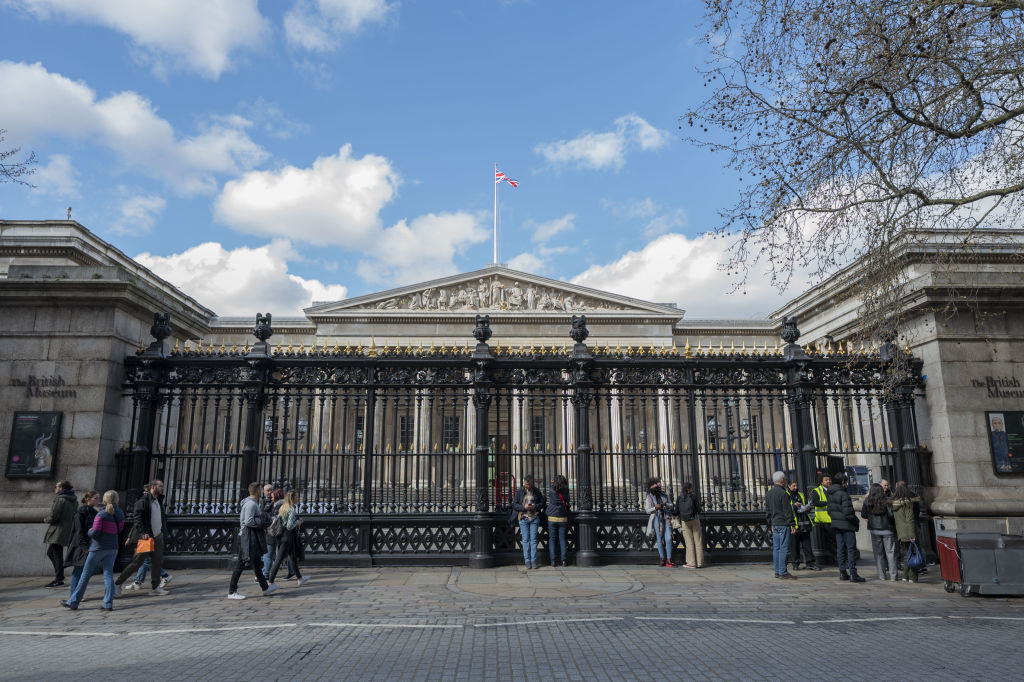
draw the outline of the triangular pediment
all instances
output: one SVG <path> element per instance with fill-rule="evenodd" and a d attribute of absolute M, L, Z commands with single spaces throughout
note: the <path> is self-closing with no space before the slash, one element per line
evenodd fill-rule
<path fill-rule="evenodd" d="M 684 311 L 669 305 L 653 303 L 509 269 L 495 264 L 480 270 L 335 302 L 317 304 L 304 310 L 308 317 L 368 314 L 502 314 L 581 314 L 657 315 L 682 318 Z"/>

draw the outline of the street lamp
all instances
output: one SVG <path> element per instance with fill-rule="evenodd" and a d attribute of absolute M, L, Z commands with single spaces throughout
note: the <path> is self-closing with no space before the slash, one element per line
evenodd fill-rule
<path fill-rule="evenodd" d="M 276 441 L 280 439 L 283 443 L 303 441 L 308 433 L 308 421 L 302 417 L 298 418 L 296 423 L 295 436 L 289 437 L 291 431 L 288 427 L 287 422 L 280 430 L 280 438 L 278 439 L 277 416 L 265 417 L 264 426 L 264 431 L 267 436 L 269 444 L 269 450 L 272 452 L 276 450 Z"/>

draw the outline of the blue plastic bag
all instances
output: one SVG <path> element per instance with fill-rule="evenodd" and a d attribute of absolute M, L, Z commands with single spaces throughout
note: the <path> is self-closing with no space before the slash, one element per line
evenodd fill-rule
<path fill-rule="evenodd" d="M 906 565 L 910 568 L 916 570 L 923 568 L 926 564 L 924 554 L 923 554 L 915 541 L 909 543 L 906 558 Z"/>

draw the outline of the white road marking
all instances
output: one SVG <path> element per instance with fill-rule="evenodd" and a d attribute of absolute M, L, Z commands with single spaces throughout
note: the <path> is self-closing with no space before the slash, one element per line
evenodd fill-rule
<path fill-rule="evenodd" d="M 690 617 L 635 617 L 636 620 L 678 621 L 697 622 L 745 623 L 764 624 L 795 624 L 795 621 L 789 620 L 769 620 L 747 619 L 704 618 Z"/>
<path fill-rule="evenodd" d="M 801 623 L 810 624 L 847 623 L 862 622 L 885 621 L 917 620 L 922 619 L 943 619 L 943 616 L 898 616 L 894 617 L 872 617 L 843 619 L 821 620 L 805 620 Z"/>
<path fill-rule="evenodd" d="M 593 618 L 553 619 L 495 623 L 473 624 L 476 628 L 489 627 L 514 626 L 536 624 L 562 624 L 578 622 L 611 621 L 624 619 L 621 617 L 595 617 Z"/>
<path fill-rule="evenodd" d="M 49 636 L 101 636 L 105 637 L 114 636 L 118 636 L 118 633 L 102 632 L 62 632 L 24 631 L 0 630 L 0 634 L 7 635 L 26 635 Z"/>
<path fill-rule="evenodd" d="M 319 627 L 358 628 L 423 628 L 452 629 L 463 628 L 463 625 L 419 624 L 383 623 L 309 623 L 308 626 Z"/>
<path fill-rule="evenodd" d="M 278 623 L 275 624 L 235 626 L 215 627 L 199 627 L 175 629 L 168 629 L 126 632 L 125 634 L 129 636 L 170 634 L 187 633 L 212 632 L 246 630 L 279 628 L 286 627 L 296 627 L 298 623 Z"/>
<path fill-rule="evenodd" d="M 947 618 L 954 619 L 974 619 L 997 620 L 1024 620 L 1024 617 L 996 616 L 947 616 Z"/>

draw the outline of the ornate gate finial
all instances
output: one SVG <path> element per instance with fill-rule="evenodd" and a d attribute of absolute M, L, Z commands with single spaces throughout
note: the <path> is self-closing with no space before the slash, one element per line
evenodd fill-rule
<path fill-rule="evenodd" d="M 486 344 L 492 335 L 492 331 L 490 328 L 490 324 L 489 315 L 476 315 L 476 325 L 473 331 L 473 335 L 480 344 Z"/>
<path fill-rule="evenodd" d="M 253 329 L 253 334 L 260 342 L 264 342 L 272 336 L 274 331 L 271 325 L 272 317 L 271 313 L 268 313 L 264 316 L 263 314 L 257 313 L 256 318 L 256 323 Z"/>
<path fill-rule="evenodd" d="M 163 357 L 163 341 L 171 335 L 172 331 L 170 325 L 170 313 L 154 313 L 154 322 L 150 329 L 151 336 L 155 339 L 142 354 L 148 356 L 158 355 Z"/>
<path fill-rule="evenodd" d="M 803 349 L 796 342 L 800 337 L 800 331 L 797 326 L 797 317 L 784 317 L 781 333 L 782 338 L 787 344 L 783 350 L 783 357 L 788 360 L 805 358 L 806 354 Z"/>
<path fill-rule="evenodd" d="M 581 344 L 589 337 L 589 331 L 586 325 L 586 315 L 581 315 L 579 316 L 573 315 L 572 320 L 572 326 L 570 332 L 570 336 L 577 344 Z"/>

